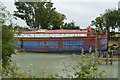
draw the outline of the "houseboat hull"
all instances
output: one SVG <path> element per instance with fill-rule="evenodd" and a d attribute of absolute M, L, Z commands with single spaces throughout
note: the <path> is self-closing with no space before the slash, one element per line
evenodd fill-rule
<path fill-rule="evenodd" d="M 20 41 L 16 41 L 15 44 L 17 44 L 17 48 L 16 46 L 17 49 L 22 49 L 26 51 L 32 51 L 47 52 L 79 52 L 83 49 L 85 51 L 89 51 L 91 48 L 91 50 L 95 50 L 95 46 L 96 42 L 95 40 L 95 36 L 91 37 L 68 37 L 60 38 L 62 37 L 58 38 L 60 37 L 56 38 L 22 38 L 18 40 Z M 97 50 L 102 51 L 107 50 L 107 46 L 108 47 L 107 45 L 108 41 L 107 42 L 107 37 L 103 36 L 97 40 Z"/>

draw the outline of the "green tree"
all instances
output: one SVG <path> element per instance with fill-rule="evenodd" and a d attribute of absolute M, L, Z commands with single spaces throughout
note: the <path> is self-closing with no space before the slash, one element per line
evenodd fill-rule
<path fill-rule="evenodd" d="M 14 15 L 20 18 L 26 22 L 29 27 L 33 28 L 37 28 L 48 29 L 51 25 L 54 29 L 55 27 L 59 27 L 64 23 L 62 22 L 65 18 L 65 15 L 62 14 L 57 12 L 57 11 L 54 10 L 57 9 L 53 7 L 53 3 L 49 2 L 31 2 L 33 3 L 29 2 L 16 2 L 15 5 L 18 11 L 17 12 L 16 10 Z"/>
<path fill-rule="evenodd" d="M 9 11 L 7 11 L 5 6 L 1 3 L 0 4 L 0 15 L 1 13 L 0 20 L 0 25 L 1 23 L 0 28 L 2 28 L 2 36 L 1 34 L 2 38 L 2 43 L 1 41 L 2 45 L 2 59 L 3 67 L 9 64 L 11 56 L 13 55 L 11 54 L 15 54 L 14 45 L 13 44 L 14 40 L 15 40 L 13 35 L 14 35 L 12 30 L 13 30 L 11 19 L 11 15 L 10 15 Z M 8 22 L 10 23 L 8 25 L 10 26 L 5 25 L 7 21 Z"/>
<path fill-rule="evenodd" d="M 110 31 L 110 28 L 115 31 L 115 28 L 118 28 L 119 25 L 120 27 L 120 25 L 117 24 L 120 22 L 119 13 L 118 15 L 118 10 L 114 9 L 113 10 L 109 9 L 107 10 L 106 11 L 103 15 L 104 21 L 105 21 L 105 25 L 106 29 Z"/>
<path fill-rule="evenodd" d="M 120 12 L 119 8 L 118 10 L 116 9 L 107 9 L 104 14 L 101 14 L 100 17 L 96 17 L 96 19 L 91 22 L 92 24 L 90 25 L 94 25 L 98 28 L 97 29 L 105 30 L 103 29 L 108 30 L 108 38 L 109 37 L 112 35 L 113 35 L 114 31 L 115 33 L 115 28 L 119 28 L 120 26 L 120 15 L 119 10 Z M 109 34 L 111 33 L 109 33 L 111 28 L 112 31 L 112 34 Z"/>
<path fill-rule="evenodd" d="M 101 29 L 102 31 L 104 27 L 102 26 L 104 26 L 104 22 L 103 17 L 96 17 L 96 19 L 92 21 L 92 25 L 95 25 L 96 27 Z"/>
<path fill-rule="evenodd" d="M 64 14 L 59 13 L 55 11 L 54 13 L 53 11 L 53 15 L 51 19 L 51 24 L 53 27 L 53 29 L 60 29 L 64 23 L 63 20 L 66 18 Z"/>
<path fill-rule="evenodd" d="M 80 29 L 79 26 L 75 26 L 75 22 L 71 21 L 73 22 L 67 23 L 65 23 L 62 27 L 62 29 Z"/>
<path fill-rule="evenodd" d="M 15 40 L 13 36 L 14 36 L 13 32 L 11 31 L 13 30 L 12 26 L 10 26 L 2 25 L 2 60 L 3 66 L 5 66 L 9 64 L 11 56 L 13 55 L 11 54 L 15 54 L 15 48 L 14 50 L 15 45 L 14 47 L 13 43 Z"/>

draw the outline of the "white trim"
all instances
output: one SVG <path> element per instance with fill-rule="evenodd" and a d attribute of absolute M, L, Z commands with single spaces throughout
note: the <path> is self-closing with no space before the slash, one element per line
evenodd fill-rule
<path fill-rule="evenodd" d="M 21 34 L 19 35 L 15 34 L 15 37 L 76 37 L 87 36 L 87 34 Z"/>

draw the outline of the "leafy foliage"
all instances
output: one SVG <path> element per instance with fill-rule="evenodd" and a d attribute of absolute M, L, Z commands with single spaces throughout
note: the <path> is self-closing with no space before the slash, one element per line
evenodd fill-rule
<path fill-rule="evenodd" d="M 7 11 L 5 6 L 0 2 L 0 23 L 0 27 L 3 27 L 1 26 L 2 24 L 6 25 L 4 24 L 11 25 L 12 23 L 11 19 L 12 17 L 12 16 L 9 11 Z"/>
<path fill-rule="evenodd" d="M 102 63 L 100 60 L 100 58 L 96 58 L 94 54 L 85 54 L 87 55 L 82 54 L 80 55 L 73 55 L 75 56 L 73 60 L 74 62 L 74 64 L 66 65 L 63 61 L 63 64 L 65 68 L 63 70 L 65 74 L 63 75 L 65 76 L 61 76 L 59 73 L 55 73 L 51 75 L 50 76 L 50 77 L 55 78 L 62 78 L 60 77 L 65 78 L 63 77 L 68 78 L 87 78 L 85 80 L 92 78 L 92 79 L 95 78 L 102 78 L 107 77 L 105 73 L 105 71 L 103 68 L 102 71 L 99 67 L 100 63 L 101 65 Z"/>
<path fill-rule="evenodd" d="M 50 23 L 53 27 L 53 29 L 60 29 L 64 23 L 63 20 L 65 19 L 65 15 L 57 12 L 55 12 L 57 11 L 53 12 L 53 16 L 51 18 L 51 23 Z"/>
<path fill-rule="evenodd" d="M 13 43 L 15 40 L 13 36 L 13 34 L 12 30 L 13 30 L 12 26 L 10 26 L 2 25 L 2 58 L 3 66 L 5 66 L 9 64 L 10 60 L 12 54 L 15 54 L 15 51 Z"/>
<path fill-rule="evenodd" d="M 11 19 L 11 13 L 10 15 L 9 11 L 6 10 L 4 5 L 1 3 L 0 4 L 1 4 L 0 7 L 0 14 L 2 14 L 2 16 L 0 18 L 1 21 L 0 22 L 1 23 L 0 28 L 2 28 L 2 36 L 1 34 L 2 38 L 2 43 L 1 41 L 2 45 L 2 59 L 3 67 L 9 64 L 11 55 L 14 54 L 15 54 L 14 45 L 12 44 L 14 41 L 15 40 L 13 34 L 13 30 L 12 32 L 13 29 Z M 5 22 L 9 22 L 9 26 L 5 25 L 3 25 L 7 23 Z"/>
<path fill-rule="evenodd" d="M 16 2 L 15 5 L 18 11 L 17 12 L 16 10 L 14 15 L 20 18 L 26 22 L 29 27 L 34 28 L 38 28 L 36 29 L 40 28 L 45 29 L 49 29 L 50 27 L 51 25 L 52 27 L 52 28 L 56 29 L 60 29 L 60 27 L 63 23 L 64 18 L 65 20 L 65 15 L 57 12 L 53 6 L 53 3 L 49 2 L 31 2 L 33 3 L 29 2 Z"/>
<path fill-rule="evenodd" d="M 65 71 L 67 73 L 67 77 L 78 78 L 101 78 L 105 77 L 104 70 L 100 70 L 98 66 L 100 66 L 98 65 L 102 63 L 101 62 L 97 60 L 100 58 L 95 58 L 94 54 L 90 55 L 92 54 L 89 55 L 88 53 L 87 55 L 81 54 L 80 56 L 76 56 L 75 60 L 74 58 L 75 64 L 70 66 L 65 66 L 64 72 Z M 74 71 L 74 75 L 70 75 L 69 73 L 71 72 Z"/>
<path fill-rule="evenodd" d="M 34 78 L 34 76 L 30 73 L 32 73 L 31 70 L 31 66 L 30 64 L 26 70 L 23 71 L 25 72 L 20 72 L 20 68 L 18 64 L 17 64 L 15 60 L 13 60 L 9 63 L 11 64 L 4 67 L 0 68 L 2 78 Z M 0 63 L 0 67 L 2 64 L 3 63 Z"/>
<path fill-rule="evenodd" d="M 108 36 L 113 35 L 114 31 L 115 33 L 115 28 L 120 28 L 120 9 L 116 10 L 118 9 L 107 9 L 103 15 L 102 13 L 99 17 L 95 17 L 97 18 L 91 22 L 92 24 L 90 25 L 94 25 L 98 28 L 97 29 L 105 30 L 103 29 L 108 30 L 109 33 L 111 28 L 112 30 L 112 34 L 108 34 L 110 35 Z"/>
<path fill-rule="evenodd" d="M 101 30 L 105 29 L 110 30 L 110 28 L 113 29 L 120 27 L 120 19 L 119 10 L 113 9 L 107 9 L 104 14 L 101 14 L 100 17 L 96 17 L 96 19 L 92 21 L 92 25 L 95 25 L 97 27 L 103 29 Z"/>
<path fill-rule="evenodd" d="M 80 29 L 79 26 L 75 26 L 75 22 L 71 22 L 69 23 L 65 23 L 62 27 L 62 29 Z"/>
<path fill-rule="evenodd" d="M 103 30 L 104 22 L 103 21 L 103 17 L 96 17 L 96 19 L 92 21 L 92 25 L 95 25 L 96 27 L 101 29 L 102 30 Z"/>
<path fill-rule="evenodd" d="M 3 24 L 4 22 L 5 13 L 4 15 L 5 7 L 1 2 L 0 4 L 0 24 Z"/>
<path fill-rule="evenodd" d="M 15 30 L 19 30 L 17 31 L 22 30 L 31 30 L 27 27 L 23 27 L 16 25 L 15 25 L 13 29 Z"/>

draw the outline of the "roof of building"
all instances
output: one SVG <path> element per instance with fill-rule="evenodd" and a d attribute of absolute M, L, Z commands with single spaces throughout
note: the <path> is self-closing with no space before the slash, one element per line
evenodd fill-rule
<path fill-rule="evenodd" d="M 87 30 L 34 30 L 30 31 L 22 31 L 23 33 L 28 34 L 37 34 L 35 33 L 40 34 L 78 34 L 87 33 Z M 19 31 L 14 31 L 17 32 Z"/>

